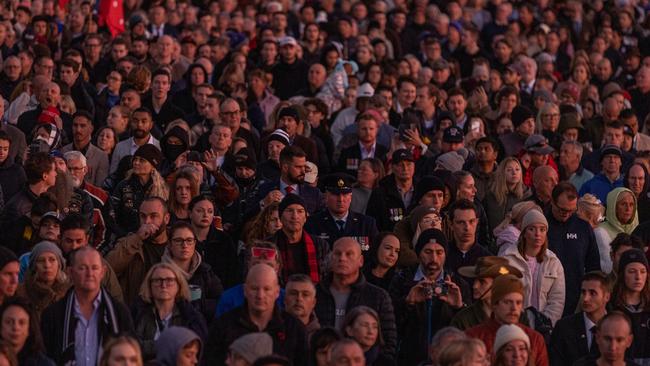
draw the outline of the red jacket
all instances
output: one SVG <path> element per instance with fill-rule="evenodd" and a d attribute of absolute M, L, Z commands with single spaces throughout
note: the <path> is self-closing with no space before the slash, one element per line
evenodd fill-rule
<path fill-rule="evenodd" d="M 480 324 L 465 331 L 468 336 L 482 340 L 485 344 L 487 353 L 491 355 L 496 352 L 493 349 L 495 339 L 497 331 L 501 325 L 497 321 L 491 318 Z M 538 366 L 548 366 L 549 364 L 547 349 L 542 335 L 536 331 L 520 323 L 516 324 L 523 329 L 530 339 L 531 348 L 530 357 L 532 357 L 533 365 Z"/>

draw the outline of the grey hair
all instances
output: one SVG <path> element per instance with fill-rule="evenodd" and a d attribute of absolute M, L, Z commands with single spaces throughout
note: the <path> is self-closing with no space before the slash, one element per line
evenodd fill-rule
<path fill-rule="evenodd" d="M 452 326 L 448 326 L 442 328 L 436 332 L 431 341 L 431 347 L 437 347 L 444 339 L 452 337 L 459 340 L 466 339 L 467 335 L 464 332 L 457 328 Z"/>
<path fill-rule="evenodd" d="M 87 165 L 87 160 L 85 156 L 81 152 L 77 151 L 69 151 L 65 153 L 64 154 L 64 159 L 68 162 L 71 160 L 80 160 L 85 168 Z"/>
<path fill-rule="evenodd" d="M 577 141 L 564 141 L 562 144 L 562 145 L 573 146 L 574 150 L 578 152 L 580 160 L 582 158 L 584 149 L 582 145 L 582 144 Z"/>

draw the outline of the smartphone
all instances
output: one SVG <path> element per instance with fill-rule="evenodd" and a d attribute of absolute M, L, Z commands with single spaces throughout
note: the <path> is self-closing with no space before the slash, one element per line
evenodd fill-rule
<path fill-rule="evenodd" d="M 191 151 L 188 153 L 187 160 L 187 161 L 196 162 L 203 162 L 201 154 L 197 151 Z"/>

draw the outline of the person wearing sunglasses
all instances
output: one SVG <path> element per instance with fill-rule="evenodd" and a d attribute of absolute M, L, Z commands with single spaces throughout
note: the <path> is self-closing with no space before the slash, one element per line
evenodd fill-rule
<path fill-rule="evenodd" d="M 133 306 L 132 313 L 134 321 L 135 334 L 142 346 L 143 361 L 148 362 L 156 357 L 155 342 L 164 330 L 173 326 L 181 326 L 191 329 L 205 342 L 208 332 L 207 325 L 201 313 L 194 308 L 190 302 L 192 298 L 192 294 L 185 277 L 177 265 L 170 263 L 158 263 L 151 268 L 145 277 L 140 290 L 139 298 Z"/>
<path fill-rule="evenodd" d="M 173 225 L 170 231 L 170 240 L 161 259 L 162 263 L 167 263 L 176 268 L 183 276 L 188 283 L 191 297 L 190 301 L 205 317 L 208 322 L 212 320 L 217 301 L 223 291 L 223 287 L 220 280 L 212 270 L 211 266 L 203 261 L 202 256 L 196 251 L 197 240 L 194 232 L 190 224 L 180 221 Z"/>

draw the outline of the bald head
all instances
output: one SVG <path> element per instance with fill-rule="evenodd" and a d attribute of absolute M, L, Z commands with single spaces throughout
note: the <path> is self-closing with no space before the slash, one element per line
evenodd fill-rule
<path fill-rule="evenodd" d="M 337 275 L 355 278 L 358 277 L 359 272 L 363 264 L 363 258 L 360 245 L 356 240 L 350 237 L 344 237 L 337 240 L 333 245 L 330 264 L 332 272 Z"/>
<path fill-rule="evenodd" d="M 276 301 L 279 296 L 280 290 L 277 274 L 273 268 L 266 264 L 261 263 L 253 266 L 249 269 L 244 286 L 244 295 L 246 299 L 249 312 L 257 314 L 268 314 L 273 311 Z"/>
<path fill-rule="evenodd" d="M 549 166 L 540 166 L 535 169 L 533 176 L 533 182 L 538 181 L 538 182 L 545 178 L 549 177 L 555 177 L 555 180 L 557 180 L 557 174 L 555 170 L 551 167 Z"/>

